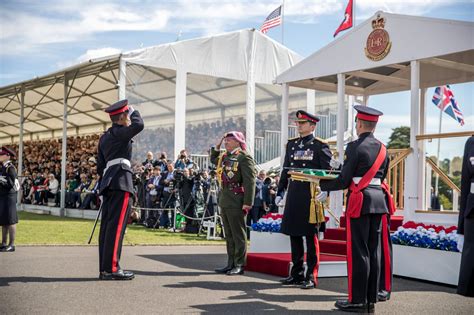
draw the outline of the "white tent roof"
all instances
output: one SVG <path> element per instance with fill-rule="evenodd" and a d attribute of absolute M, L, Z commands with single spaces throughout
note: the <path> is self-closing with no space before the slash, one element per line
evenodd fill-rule
<path fill-rule="evenodd" d="M 19 133 L 21 90 L 25 90 L 24 109 L 24 133 L 30 135 L 39 134 L 48 137 L 60 136 L 62 132 L 64 97 L 64 83 L 66 75 L 69 83 L 67 106 L 68 110 L 68 129 L 77 133 L 86 133 L 97 132 L 103 129 L 110 120 L 103 110 L 106 106 L 118 100 L 119 96 L 119 66 L 121 58 L 128 63 L 159 68 L 161 72 L 167 72 L 163 80 L 162 73 L 155 72 L 154 76 L 169 84 L 160 87 L 160 92 L 165 88 L 170 90 L 170 95 L 160 94 L 163 99 L 144 98 L 143 105 L 152 99 L 155 104 L 159 102 L 169 103 L 168 109 L 174 109 L 175 70 L 180 66 L 189 73 L 187 92 L 187 98 L 196 98 L 201 101 L 206 100 L 211 104 L 219 104 L 227 98 L 219 92 L 225 82 L 217 79 L 214 88 L 201 91 L 194 83 L 193 75 L 205 75 L 219 78 L 240 80 L 245 92 L 245 83 L 251 74 L 256 84 L 272 84 L 277 74 L 289 68 L 303 58 L 258 31 L 247 29 L 219 35 L 165 44 L 89 61 L 47 75 L 0 88 L 0 142 L 17 141 Z M 279 93 L 280 89 L 275 86 L 264 92 L 264 87 L 257 87 L 256 102 Z M 207 106 L 192 99 L 196 111 Z M 156 78 L 150 78 L 150 84 L 157 84 Z M 150 70 L 146 76 L 154 73 Z M 142 84 L 146 78 L 140 78 Z M 248 70 L 253 68 L 253 74 Z"/>
<path fill-rule="evenodd" d="M 410 68 L 409 63 L 413 60 L 421 60 L 421 78 L 420 87 L 425 88 L 450 83 L 459 83 L 473 81 L 474 77 L 474 23 L 459 21 L 393 14 L 380 11 L 364 22 L 291 68 L 279 75 L 276 80 L 277 83 L 287 83 L 291 86 L 295 86 L 335 92 L 338 73 L 344 73 L 348 75 L 346 79 L 346 93 L 354 95 L 371 95 L 406 90 L 410 88 Z M 379 61 L 373 61 L 367 58 L 364 51 L 368 36 L 372 31 L 372 21 L 378 14 L 385 19 L 385 29 L 389 34 L 392 43 L 391 50 L 385 58 Z"/>
<path fill-rule="evenodd" d="M 171 43 L 147 48 L 124 54 L 123 59 L 128 62 L 159 68 L 176 70 L 179 66 L 191 73 L 244 81 L 248 80 L 251 61 L 251 57 L 254 56 L 253 65 L 255 83 L 272 84 L 278 74 L 300 61 L 302 57 L 260 32 L 250 29 L 237 31 L 214 36 L 194 39 Z"/>

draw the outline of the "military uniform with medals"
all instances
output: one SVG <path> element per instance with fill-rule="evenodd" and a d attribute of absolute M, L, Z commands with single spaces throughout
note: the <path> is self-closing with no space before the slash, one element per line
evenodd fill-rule
<path fill-rule="evenodd" d="M 285 285 L 290 284 L 300 284 L 305 288 L 309 288 L 314 287 L 317 280 L 317 276 L 319 260 L 319 247 L 318 236 L 319 228 L 324 225 L 324 222 L 316 223 L 309 223 L 310 219 L 311 195 L 310 183 L 290 180 L 288 174 L 289 168 L 314 169 L 330 169 L 330 163 L 332 155 L 328 145 L 324 140 L 316 138 L 311 134 L 304 137 L 300 137 L 289 140 L 287 144 L 284 162 L 278 189 L 278 196 L 281 196 L 286 189 L 286 202 L 281 227 L 281 232 L 290 236 L 292 260 L 293 264 L 289 277 L 280 281 Z M 319 118 L 304 111 L 297 111 L 297 121 L 308 121 L 312 123 L 318 122 Z M 303 237 L 306 237 L 307 257 L 307 271 L 305 275 L 303 266 L 304 262 L 304 252 Z"/>
<path fill-rule="evenodd" d="M 17 177 L 17 172 L 15 167 L 10 160 L 3 161 L 0 171 L 0 226 L 4 229 L 9 229 L 14 228 L 14 226 L 18 221 L 17 209 L 16 205 L 17 199 L 17 193 L 20 187 Z M 10 244 L 2 243 L 0 251 L 6 251 L 10 252 L 15 251 L 14 239 L 10 233 Z M 6 155 L 10 157 L 15 156 L 14 152 L 10 149 L 6 147 L 1 147 L 0 151 L 0 155 Z M 2 239 L 3 242 L 6 242 L 6 239 Z"/>
<path fill-rule="evenodd" d="M 221 212 L 225 232 L 227 253 L 228 259 L 227 266 L 221 269 L 216 269 L 216 272 L 229 274 L 233 270 L 238 270 L 239 274 L 243 273 L 243 268 L 246 261 L 247 241 L 246 224 L 246 215 L 243 211 L 243 205 L 252 205 L 255 197 L 256 175 L 255 163 L 252 157 L 243 149 L 237 148 L 231 152 L 222 152 L 213 148 L 211 150 L 211 162 L 217 166 L 218 178 L 222 187 L 219 192 L 218 201 Z"/>

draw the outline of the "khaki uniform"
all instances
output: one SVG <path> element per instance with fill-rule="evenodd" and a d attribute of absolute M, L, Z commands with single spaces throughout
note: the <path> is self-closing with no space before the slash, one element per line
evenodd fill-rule
<path fill-rule="evenodd" d="M 242 209 L 243 205 L 252 205 L 254 200 L 254 196 L 256 181 L 256 172 L 255 163 L 252 157 L 245 151 L 237 149 L 232 152 L 221 153 L 213 148 L 211 150 L 211 162 L 217 166 L 218 170 L 218 176 L 221 186 L 219 194 L 219 205 L 222 211 L 222 218 L 225 230 L 228 259 L 228 266 L 241 267 L 245 265 L 247 241 L 246 238 L 246 216 Z"/>

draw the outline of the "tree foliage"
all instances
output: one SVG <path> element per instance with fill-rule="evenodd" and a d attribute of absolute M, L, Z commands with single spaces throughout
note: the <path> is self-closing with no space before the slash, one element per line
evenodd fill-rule
<path fill-rule="evenodd" d="M 398 149 L 409 148 L 410 144 L 410 127 L 406 126 L 402 126 L 400 127 L 394 128 L 388 142 L 387 148 L 392 149 Z"/>

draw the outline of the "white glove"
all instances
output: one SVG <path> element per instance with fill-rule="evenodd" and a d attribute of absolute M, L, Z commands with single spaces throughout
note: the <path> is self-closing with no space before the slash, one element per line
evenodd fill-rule
<path fill-rule="evenodd" d="M 331 159 L 329 165 L 330 163 L 330 167 L 334 169 L 338 169 L 342 163 L 339 161 L 335 159 Z"/>
<path fill-rule="evenodd" d="M 136 110 L 132 107 L 134 106 L 129 106 L 128 109 L 129 107 L 128 111 L 128 115 L 131 116 L 131 114 Z"/>
<path fill-rule="evenodd" d="M 101 201 L 101 205 L 103 202 L 103 198 L 104 198 L 102 194 L 101 196 L 100 194 L 99 199 Z"/>
<path fill-rule="evenodd" d="M 7 183 L 7 181 L 6 176 L 0 176 L 0 182 Z"/>
<path fill-rule="evenodd" d="M 316 200 L 320 202 L 324 202 L 327 198 L 328 194 L 326 191 L 324 191 L 320 192 L 316 197 Z"/>
<path fill-rule="evenodd" d="M 458 248 L 459 252 L 462 252 L 463 251 L 464 239 L 464 235 L 460 234 L 458 234 L 457 243 L 457 250 Z"/>
<path fill-rule="evenodd" d="M 276 204 L 278 207 L 281 202 L 282 201 L 282 197 L 281 196 L 277 196 L 275 199 L 275 206 Z"/>

